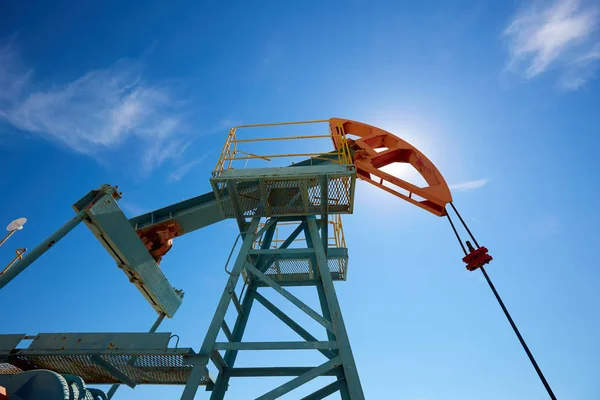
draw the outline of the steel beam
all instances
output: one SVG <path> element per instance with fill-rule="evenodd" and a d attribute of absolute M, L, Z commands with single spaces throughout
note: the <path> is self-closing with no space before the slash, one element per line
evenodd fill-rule
<path fill-rule="evenodd" d="M 345 380 L 346 379 L 342 378 L 316 391 L 309 395 L 302 398 L 301 400 L 319 400 L 323 399 L 339 390 L 345 386 Z"/>
<path fill-rule="evenodd" d="M 163 321 L 166 316 L 165 314 L 160 314 L 156 321 L 154 323 L 149 330 L 149 333 L 155 333 L 158 328 Z M 109 390 L 106 395 L 108 399 L 109 400 L 112 398 L 120 386 L 120 384 L 113 384 Z M 138 357 L 135 357 L 135 356 L 130 359 L 129 364 L 134 364 Z"/>
<path fill-rule="evenodd" d="M 82 210 L 54 233 L 33 249 L 27 252 L 19 262 L 14 264 L 3 273 L 0 276 L 0 289 L 7 285 L 12 280 L 54 245 L 81 222 L 86 215 L 86 211 Z"/>
<path fill-rule="evenodd" d="M 325 319 L 311 308 L 288 291 L 280 286 L 273 280 L 258 270 L 253 265 L 246 265 L 246 270 L 252 273 L 256 277 L 279 293 L 293 304 L 295 305 L 312 318 L 327 329 L 333 332 L 333 327 L 331 322 Z"/>
<path fill-rule="evenodd" d="M 122 382 L 128 385 L 129 387 L 134 388 L 137 384 L 133 379 L 112 364 L 106 361 L 98 355 L 92 355 L 90 358 L 91 361 L 98 366 L 106 371 L 111 375 Z"/>
<path fill-rule="evenodd" d="M 256 300 L 260 303 L 289 327 L 301 337 L 306 340 L 314 342 L 317 341 L 317 338 L 310 334 L 307 330 L 303 328 L 291 318 L 269 301 L 258 292 L 255 295 Z M 320 352 L 325 356 L 330 359 L 336 357 L 337 355 L 329 349 L 321 349 Z"/>
<path fill-rule="evenodd" d="M 340 358 L 343 363 L 344 372 L 351 400 L 361 400 L 365 399 L 352 352 L 349 340 L 343 320 L 339 302 L 336 295 L 334 286 L 330 275 L 325 252 L 319 237 L 318 225 L 314 216 L 307 216 L 307 222 L 309 231 L 315 250 L 318 268 L 323 285 L 323 290 L 328 306 L 334 328 L 334 332 L 339 346 L 339 352 Z"/>
<path fill-rule="evenodd" d="M 254 301 L 256 293 L 256 285 L 251 281 L 242 300 L 242 312 L 236 319 L 233 332 L 225 333 L 230 342 L 241 341 L 243 336 Z M 212 388 L 211 400 L 222 400 L 227 389 L 230 377 L 227 373 L 220 371 Z M 273 218 L 265 226 L 269 225 L 267 230 L 265 231 L 261 246 L 262 249 L 270 248 L 275 231 L 279 218 Z M 237 350 L 229 350 L 225 352 L 224 361 L 230 369 L 234 366 L 238 352 Z M 224 319 L 224 326 L 227 326 Z M 257 264 L 260 262 L 257 259 Z"/>
<path fill-rule="evenodd" d="M 322 341 L 300 341 L 298 342 L 216 342 L 213 347 L 217 350 L 296 350 L 307 350 L 330 349 L 336 349 L 337 345 L 336 342 Z"/>
<path fill-rule="evenodd" d="M 203 363 L 195 364 L 189 377 L 181 398 L 183 400 L 193 400 L 199 386 L 205 373 L 208 360 L 214 349 L 213 347 L 224 319 L 234 291 L 247 258 L 247 253 L 252 247 L 255 239 L 254 235 L 246 235 L 235 263 L 214 315 L 206 336 L 200 349 L 199 355 L 205 358 Z M 260 218 L 255 216 L 250 224 L 247 232 L 254 232 L 257 230 Z"/>
<path fill-rule="evenodd" d="M 231 377 L 265 377 L 288 376 L 300 376 L 312 370 L 317 367 L 243 367 L 241 368 L 226 368 L 224 372 Z M 326 372 L 321 375 L 323 376 L 335 376 L 339 367 Z"/>
<path fill-rule="evenodd" d="M 336 357 L 313 369 L 284 384 L 262 396 L 259 397 L 255 400 L 271 400 L 276 399 L 319 376 L 323 375 L 340 365 L 341 365 L 341 361 L 339 357 Z"/>

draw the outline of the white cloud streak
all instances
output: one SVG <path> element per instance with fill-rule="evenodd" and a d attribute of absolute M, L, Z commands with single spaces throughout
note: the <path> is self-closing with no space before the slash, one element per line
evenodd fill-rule
<path fill-rule="evenodd" d="M 168 180 L 172 182 L 176 182 L 179 181 L 193 169 L 197 165 L 203 161 L 206 157 L 206 154 L 204 156 L 186 163 L 177 168 L 169 175 Z"/>
<path fill-rule="evenodd" d="M 597 30 L 600 16 L 598 5 L 577 0 L 556 0 L 549 2 L 536 1 L 516 13 L 504 32 L 504 36 L 508 43 L 510 58 L 507 68 L 529 80 L 551 69 L 556 69 L 560 72 L 559 86 L 566 90 L 576 90 L 593 77 L 600 55 L 599 43 Z"/>
<path fill-rule="evenodd" d="M 481 188 L 487 184 L 489 180 L 486 178 L 482 179 L 476 180 L 455 184 L 453 184 L 449 185 L 450 190 L 455 191 L 468 191 L 477 189 Z"/>
<path fill-rule="evenodd" d="M 42 87 L 34 82 L 32 70 L 24 67 L 17 52 L 11 43 L 0 47 L 0 119 L 20 130 L 68 148 L 76 152 L 100 159 L 119 151 L 119 161 L 136 164 L 135 168 L 143 174 L 147 174 L 167 160 L 177 158 L 184 150 L 189 141 L 181 134 L 182 116 L 173 106 L 176 102 L 165 85 L 148 84 L 143 78 L 140 64 L 122 61 L 108 68 L 91 71 L 72 81 L 49 87 Z"/>

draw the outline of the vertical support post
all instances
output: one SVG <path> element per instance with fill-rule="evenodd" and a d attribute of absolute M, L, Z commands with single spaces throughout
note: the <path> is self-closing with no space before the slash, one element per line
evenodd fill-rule
<path fill-rule="evenodd" d="M 248 286 L 241 305 L 242 313 L 237 317 L 232 334 L 232 341 L 239 342 L 242 340 L 243 336 L 249 317 L 255 299 L 256 287 L 256 283 L 251 280 Z M 212 400 L 222 400 L 228 387 L 230 376 L 222 372 L 219 372 L 210 398 Z M 264 239 L 261 246 L 262 249 L 268 249 L 270 248 L 277 224 L 277 220 L 272 224 L 265 233 Z M 229 368 L 233 367 L 238 354 L 238 350 L 227 350 L 224 357 L 225 362 Z M 259 264 L 258 259 L 256 264 Z"/>
<path fill-rule="evenodd" d="M 321 229 L 321 239 L 325 254 L 327 257 L 329 244 L 328 237 L 328 207 L 329 203 L 328 190 L 328 182 L 329 180 L 327 175 L 325 175 L 320 178 L 321 192 L 321 220 L 322 224 Z"/>
<path fill-rule="evenodd" d="M 309 232 L 314 246 L 318 269 L 323 287 L 323 293 L 326 300 L 334 329 L 339 350 L 339 355 L 341 359 L 350 398 L 362 400 L 365 398 L 360 381 L 345 326 L 343 320 L 340 307 L 335 290 L 327 262 L 327 257 L 319 237 L 318 225 L 314 216 L 308 216 L 307 221 Z"/>
<path fill-rule="evenodd" d="M 230 303 L 232 299 L 232 295 L 239 280 L 243 268 L 247 260 L 247 256 L 249 251 L 252 247 L 255 237 L 253 233 L 257 230 L 260 219 L 260 217 L 254 217 L 251 222 L 243 243 L 222 295 L 203 343 L 198 354 L 203 358 L 203 364 L 195 364 L 189 377 L 181 398 L 183 400 L 193 400 L 206 369 L 210 355 L 211 355 L 220 329 Z"/>
<path fill-rule="evenodd" d="M 329 321 L 331 321 L 331 316 L 329 306 L 321 279 L 315 286 L 317 290 L 319 300 L 323 316 L 325 318 Z M 344 372 L 342 371 L 336 374 L 339 383 L 339 389 L 342 400 L 350 400 L 351 398 L 345 379 Z M 307 226 L 305 233 L 308 247 L 314 248 L 314 242 Z M 336 341 L 336 337 L 335 334 L 326 330 L 329 341 Z M 313 256 L 311 261 L 317 270 L 317 263 L 316 256 Z M 339 355 L 339 349 L 333 350 L 333 352 Z"/>

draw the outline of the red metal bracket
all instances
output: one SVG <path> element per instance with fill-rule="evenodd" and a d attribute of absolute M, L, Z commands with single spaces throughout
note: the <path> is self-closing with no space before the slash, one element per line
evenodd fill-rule
<path fill-rule="evenodd" d="M 488 249 L 485 247 L 480 247 L 480 248 L 472 250 L 469 254 L 462 259 L 466 263 L 466 267 L 469 271 L 473 271 L 479 268 L 488 263 L 493 259 L 488 253 Z"/>
<path fill-rule="evenodd" d="M 154 225 L 146 229 L 137 230 L 138 235 L 158 265 L 159 265 L 162 258 L 171 248 L 173 243 L 172 239 L 180 235 L 182 232 L 181 228 L 177 222 L 169 221 L 165 223 Z"/>

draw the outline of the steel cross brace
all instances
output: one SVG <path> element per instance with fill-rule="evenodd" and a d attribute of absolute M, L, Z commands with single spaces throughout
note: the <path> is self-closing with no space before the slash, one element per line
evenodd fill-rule
<path fill-rule="evenodd" d="M 283 288 L 273 279 L 265 273 L 278 257 L 277 252 L 268 252 L 252 250 L 257 235 L 247 235 L 238 256 L 227 285 L 199 354 L 192 360 L 197 374 L 200 378 L 210 358 L 220 371 L 215 384 L 207 386 L 207 390 L 212 390 L 211 400 L 219 400 L 224 399 L 230 377 L 241 376 L 296 376 L 296 378 L 258 398 L 264 400 L 277 398 L 293 390 L 318 376 L 336 376 L 338 380 L 309 395 L 306 399 L 321 399 L 339 390 L 343 399 L 365 399 L 362 390 L 335 293 L 319 228 L 319 222 L 326 223 L 310 216 L 297 218 L 299 226 L 278 249 L 282 254 L 299 234 L 304 232 L 308 250 L 302 253 L 311 260 L 318 295 L 323 315 L 316 312 Z M 322 353 L 328 361 L 317 367 L 301 367 L 234 368 L 237 352 L 250 349 L 261 350 L 294 349 L 315 349 Z M 259 302 L 301 337 L 306 342 L 241 342 L 255 299 Z M 272 288 L 326 328 L 328 341 L 320 341 L 258 292 L 259 283 Z M 228 332 L 225 315 L 229 303 L 233 302 L 231 294 L 239 276 L 244 267 L 248 274 L 248 287 L 240 305 L 241 313 L 238 314 L 233 331 Z M 262 229 L 260 233 L 264 233 L 261 249 L 265 250 L 270 248 L 277 220 L 271 226 Z M 192 399 L 198 387 L 193 381 L 193 372 L 184 391 L 182 399 Z M 227 342 L 215 342 L 220 328 L 226 333 Z M 256 217 L 247 232 L 256 232 L 258 222 Z M 214 355 L 219 350 L 226 350 L 224 357 L 216 360 Z"/>

